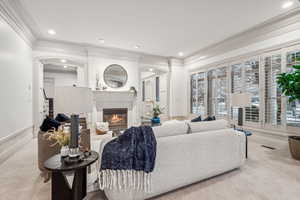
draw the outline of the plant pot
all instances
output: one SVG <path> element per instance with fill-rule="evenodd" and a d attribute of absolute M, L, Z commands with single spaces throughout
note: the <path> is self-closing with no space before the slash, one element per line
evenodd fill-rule
<path fill-rule="evenodd" d="M 291 155 L 294 159 L 299 160 L 300 160 L 300 136 L 289 136 L 289 146 Z"/>
<path fill-rule="evenodd" d="M 153 117 L 151 121 L 153 125 L 154 124 L 160 124 L 160 118 L 158 117 Z"/>

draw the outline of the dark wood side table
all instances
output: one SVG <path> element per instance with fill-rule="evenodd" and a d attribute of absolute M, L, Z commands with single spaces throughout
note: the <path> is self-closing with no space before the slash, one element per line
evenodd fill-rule
<path fill-rule="evenodd" d="M 91 151 L 90 155 L 84 157 L 82 161 L 75 164 L 70 164 L 68 165 L 61 161 L 61 156 L 58 154 L 54 156 L 49 159 L 44 163 L 44 167 L 48 170 L 52 172 L 51 175 L 52 180 L 51 186 L 51 190 L 52 200 L 81 200 L 86 197 L 87 191 L 87 167 L 97 161 L 99 156 L 97 152 Z M 72 186 L 71 188 L 63 172 L 69 172 L 74 170 L 74 177 Z"/>

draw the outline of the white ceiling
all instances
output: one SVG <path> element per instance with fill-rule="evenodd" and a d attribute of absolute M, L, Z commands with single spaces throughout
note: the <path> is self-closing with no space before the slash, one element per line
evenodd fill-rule
<path fill-rule="evenodd" d="M 199 50 L 214 44 L 274 17 L 288 11 L 290 9 L 282 9 L 281 6 L 287 0 L 171 0 L 71 0 L 19 0 L 30 15 L 36 26 L 32 28 L 41 33 L 40 37 L 51 39 L 80 43 L 111 47 L 164 56 L 178 56 L 178 52 L 183 52 L 185 57 Z M 46 33 L 48 29 L 53 29 L 58 33 L 54 36 L 50 36 Z M 105 38 L 105 43 L 101 45 L 97 38 Z M 141 45 L 139 49 L 134 48 L 135 45 Z M 298 6 L 297 2 L 294 6 Z"/>

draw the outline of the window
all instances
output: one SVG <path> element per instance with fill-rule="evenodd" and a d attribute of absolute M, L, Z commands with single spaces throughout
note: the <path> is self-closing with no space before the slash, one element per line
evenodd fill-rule
<path fill-rule="evenodd" d="M 227 71 L 227 67 L 222 67 L 224 68 L 217 69 L 216 72 L 216 77 L 215 90 L 215 116 L 219 118 L 225 117 L 227 114 L 227 102 L 228 90 Z"/>
<path fill-rule="evenodd" d="M 216 76 L 216 70 L 210 70 L 212 71 L 208 71 L 207 76 L 207 81 L 208 85 L 207 96 L 207 112 L 208 116 L 212 116 L 215 115 L 215 92 Z"/>
<path fill-rule="evenodd" d="M 231 70 L 231 93 L 241 93 L 243 90 L 243 81 L 242 76 L 243 78 L 242 70 L 243 65 L 240 63 L 238 64 L 236 64 L 232 65 Z M 231 107 L 231 119 L 236 120 L 238 119 L 238 109 L 235 107 Z"/>
<path fill-rule="evenodd" d="M 142 101 L 145 101 L 145 81 L 142 81 Z"/>
<path fill-rule="evenodd" d="M 299 101 L 297 102 L 287 103 L 286 118 L 286 122 L 288 126 L 300 127 L 300 105 Z M 296 64 L 300 64 L 299 61 L 296 61 L 296 58 L 300 59 L 300 51 L 296 51 L 298 52 L 289 52 L 287 55 L 287 73 L 294 71 L 295 70 L 291 67 Z"/>
<path fill-rule="evenodd" d="M 234 93 L 238 93 L 242 92 L 243 87 L 242 74 L 242 66 L 244 65 L 240 64 L 236 64 L 232 66 L 232 72 L 231 70 L 232 76 L 232 85 L 231 92 Z"/>
<path fill-rule="evenodd" d="M 234 93 L 241 93 L 246 92 L 251 94 L 251 106 L 245 108 L 245 121 L 252 122 L 259 122 L 259 61 L 255 59 L 256 60 L 250 60 L 243 63 L 232 65 L 231 71 L 232 77 L 232 83 L 231 92 Z M 231 111 L 231 118 L 235 120 L 236 120 L 238 116 L 238 112 L 236 108 L 232 106 Z"/>
<path fill-rule="evenodd" d="M 245 108 L 245 121 L 252 122 L 259 122 L 259 108 L 260 104 L 259 91 L 259 61 L 257 60 L 253 60 L 249 61 L 246 61 L 244 66 L 245 72 L 245 79 L 244 77 L 245 85 L 245 92 L 246 92 L 251 94 L 251 106 Z"/>
<path fill-rule="evenodd" d="M 277 76 L 284 71 L 290 73 L 295 70 L 292 66 L 300 63 L 296 58 L 300 58 L 300 53 L 299 46 L 297 50 L 290 50 L 282 49 L 276 52 L 260 55 L 252 59 L 237 62 L 229 67 L 215 68 L 204 72 L 191 74 L 191 112 L 195 114 L 206 115 L 213 115 L 219 118 L 223 118 L 230 114 L 231 120 L 236 120 L 238 115 L 238 109 L 231 106 L 228 93 L 250 93 L 251 99 L 251 104 L 244 109 L 244 125 L 255 127 L 266 126 L 264 127 L 278 130 L 295 131 L 295 127 L 300 128 L 300 101 L 289 103 L 287 97 L 282 97 L 282 93 L 277 84 Z"/>
<path fill-rule="evenodd" d="M 208 95 L 207 93 L 208 99 L 208 115 L 212 116 L 216 116 L 217 118 L 221 118 L 227 115 L 227 102 L 226 104 L 228 87 L 227 80 L 227 69 L 228 68 L 225 67 L 209 71 L 208 74 Z"/>
<path fill-rule="evenodd" d="M 191 77 L 191 112 L 194 114 L 204 115 L 205 113 L 205 100 L 206 90 L 205 77 L 205 73 L 199 73 L 197 74 L 193 74 Z"/>
<path fill-rule="evenodd" d="M 265 124 L 276 125 L 280 125 L 281 123 L 281 92 L 279 88 L 278 87 L 276 80 L 277 75 L 281 73 L 281 55 L 272 55 L 274 56 L 269 56 L 265 58 L 264 59 L 264 73 L 265 83 L 264 87 L 265 91 L 264 90 L 265 110 L 264 109 L 265 116 Z"/>
<path fill-rule="evenodd" d="M 159 102 L 160 100 L 160 78 L 158 77 L 155 78 L 156 86 L 156 101 Z"/>

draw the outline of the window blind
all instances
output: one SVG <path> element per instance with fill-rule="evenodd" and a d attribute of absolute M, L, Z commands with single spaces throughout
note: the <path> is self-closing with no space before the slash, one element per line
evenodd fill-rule
<path fill-rule="evenodd" d="M 207 96 L 207 112 L 208 116 L 212 116 L 215 115 L 215 92 L 216 76 L 215 77 L 216 70 L 212 70 L 207 73 L 207 81 L 208 85 Z"/>
<path fill-rule="evenodd" d="M 208 95 L 207 93 L 208 99 L 207 103 L 208 105 L 208 115 L 211 116 L 215 116 L 218 118 L 222 118 L 227 115 L 227 97 L 228 93 L 227 74 L 227 69 L 226 67 L 222 67 L 208 72 Z"/>
<path fill-rule="evenodd" d="M 276 81 L 276 79 L 277 75 L 281 73 L 281 55 L 275 55 L 264 58 L 264 72 L 265 82 L 264 89 L 265 111 L 264 109 L 265 117 L 265 124 L 276 125 L 280 125 L 281 123 L 281 92 Z"/>
<path fill-rule="evenodd" d="M 239 93 L 243 91 L 243 78 L 242 80 L 243 74 L 242 72 L 243 68 L 243 64 L 239 63 L 240 64 L 235 64 L 231 66 L 231 93 Z M 238 112 L 237 108 L 233 107 L 231 107 L 231 119 L 236 120 L 238 119 Z"/>
<path fill-rule="evenodd" d="M 228 94 L 227 67 L 223 67 L 216 70 L 216 81 L 214 89 L 215 89 L 215 114 L 217 118 L 222 118 L 226 116 L 227 114 L 227 100 Z"/>
<path fill-rule="evenodd" d="M 156 85 L 155 83 L 156 86 L 156 101 L 159 102 L 160 100 L 160 77 L 156 77 L 155 80 Z"/>
<path fill-rule="evenodd" d="M 245 72 L 244 85 L 245 83 L 245 92 L 250 93 L 252 97 L 251 98 L 251 106 L 245 108 L 245 121 L 252 122 L 259 122 L 259 108 L 260 104 L 259 93 L 259 61 L 257 60 L 249 60 L 251 61 L 246 61 L 244 66 Z"/>
<path fill-rule="evenodd" d="M 242 66 L 244 65 L 240 64 L 234 64 L 236 65 L 232 65 L 232 71 L 231 69 L 232 77 L 232 85 L 231 92 L 234 93 L 238 93 L 242 92 L 243 88 L 242 71 Z"/>
<path fill-rule="evenodd" d="M 205 113 L 205 99 L 206 91 L 205 74 L 207 74 L 203 72 L 201 73 L 193 74 L 191 77 L 191 112 L 194 114 L 204 115 Z"/>

